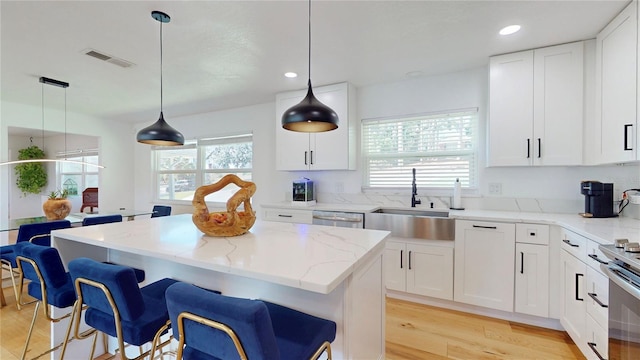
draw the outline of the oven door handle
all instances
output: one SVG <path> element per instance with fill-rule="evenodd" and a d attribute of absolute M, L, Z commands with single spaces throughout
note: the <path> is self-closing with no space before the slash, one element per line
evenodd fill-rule
<path fill-rule="evenodd" d="M 358 218 L 340 217 L 327 216 L 317 215 L 313 215 L 313 219 L 326 220 L 338 222 L 349 222 L 358 223 L 362 222 L 362 219 Z"/>
<path fill-rule="evenodd" d="M 607 277 L 626 292 L 640 301 L 640 287 L 634 285 L 623 278 L 628 276 L 625 270 L 619 266 L 614 264 L 610 264 L 607 266 L 601 263 L 600 267 Z"/>

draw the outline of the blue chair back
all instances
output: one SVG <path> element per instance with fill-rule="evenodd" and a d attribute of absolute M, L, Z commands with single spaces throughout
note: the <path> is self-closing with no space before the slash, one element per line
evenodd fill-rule
<path fill-rule="evenodd" d="M 48 304 L 61 308 L 65 308 L 72 305 L 76 298 L 70 276 L 65 269 L 57 249 L 55 248 L 37 245 L 29 242 L 22 242 L 16 244 L 15 250 L 17 255 L 34 261 L 42 277 L 46 291 Z M 31 264 L 25 262 L 21 262 L 24 277 L 32 281 L 28 284 L 28 291 L 29 295 L 39 300 L 43 300 L 41 284 L 36 271 Z"/>
<path fill-rule="evenodd" d="M 117 214 L 115 215 L 108 215 L 91 217 L 87 217 L 83 219 L 82 225 L 85 226 L 95 225 L 102 224 L 118 222 L 122 222 L 122 215 Z"/>
<path fill-rule="evenodd" d="M 57 220 L 48 222 L 29 224 L 24 224 L 19 227 L 16 243 L 23 242 L 29 242 L 34 236 L 43 235 L 49 235 L 52 230 L 71 228 L 71 223 L 67 220 Z M 36 237 L 32 242 L 37 245 L 50 246 L 50 236 Z"/>
<path fill-rule="evenodd" d="M 172 210 L 170 206 L 155 205 L 153 208 L 153 212 L 151 216 L 153 218 L 158 217 L 167 216 L 171 215 L 171 210 Z"/>
<path fill-rule="evenodd" d="M 133 269 L 129 267 L 99 262 L 88 258 L 78 258 L 69 262 L 69 271 L 74 282 L 79 278 L 84 278 L 104 284 L 110 291 L 123 321 L 133 321 L 141 317 L 145 310 L 145 304 Z M 81 288 L 83 297 L 83 302 L 90 307 L 107 314 L 113 314 L 112 308 L 103 292 L 98 288 L 81 284 Z"/>
<path fill-rule="evenodd" d="M 166 294 L 167 306 L 175 337 L 179 340 L 177 317 L 182 312 L 188 312 L 225 324 L 233 330 L 240 340 L 248 359 L 279 359 L 280 355 L 271 320 L 267 307 L 263 301 L 237 298 L 225 296 L 185 283 L 176 283 L 167 288 Z M 222 331 L 186 319 L 184 320 L 185 346 L 184 354 L 186 359 L 189 353 L 203 353 L 219 359 L 239 359 L 238 353 L 230 337 Z"/>

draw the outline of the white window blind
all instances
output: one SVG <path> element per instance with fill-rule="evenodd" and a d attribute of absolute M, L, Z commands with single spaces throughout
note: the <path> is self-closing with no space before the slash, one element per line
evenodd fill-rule
<path fill-rule="evenodd" d="M 451 188 L 456 179 L 459 179 L 463 188 L 477 188 L 477 126 L 478 118 L 477 109 L 470 109 L 400 118 L 380 119 L 366 119 L 362 121 L 362 152 L 365 176 L 363 188 L 393 189 L 410 187 L 412 180 L 412 169 L 415 168 L 417 173 L 416 182 L 419 187 L 436 189 Z"/>

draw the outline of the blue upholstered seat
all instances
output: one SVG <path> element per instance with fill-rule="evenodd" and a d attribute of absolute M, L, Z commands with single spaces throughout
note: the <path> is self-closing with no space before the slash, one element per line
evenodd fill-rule
<path fill-rule="evenodd" d="M 122 222 L 122 215 L 116 214 L 114 215 L 108 215 L 88 217 L 84 218 L 82 222 L 82 226 L 86 226 L 102 224 L 117 222 Z"/>
<path fill-rule="evenodd" d="M 134 271 L 128 267 L 113 264 L 103 263 L 87 258 L 78 258 L 71 261 L 68 266 L 71 276 L 74 281 L 79 302 L 87 306 L 85 317 L 86 324 L 99 331 L 118 338 L 120 352 L 124 355 L 124 343 L 140 346 L 153 340 L 158 332 L 167 331 L 162 327 L 168 324 L 168 315 L 165 298 L 165 289 L 177 281 L 166 278 L 143 287 L 139 289 Z M 103 291 L 97 284 L 103 284 L 108 291 Z M 112 298 L 115 308 L 111 306 L 107 296 Z"/>
<path fill-rule="evenodd" d="M 44 312 L 47 319 L 52 322 L 68 317 L 71 313 L 58 318 L 53 318 L 50 313 L 49 304 L 58 308 L 67 308 L 72 306 L 76 299 L 74 287 L 70 275 L 66 272 L 58 252 L 55 248 L 33 244 L 29 242 L 18 242 L 15 247 L 17 265 L 20 272 L 20 285 L 19 292 L 20 296 L 17 301 L 21 302 L 23 279 L 25 278 L 31 281 L 28 286 L 28 294 L 37 300 L 31 327 L 28 333 L 21 359 L 25 359 L 40 304 L 44 305 Z"/>
<path fill-rule="evenodd" d="M 0 246 L 0 262 L 3 269 L 10 272 L 15 298 L 18 299 L 18 288 L 14 278 L 20 275 L 15 271 L 17 267 L 16 258 L 17 255 L 15 249 L 16 245 L 22 242 L 30 242 L 39 245 L 50 246 L 50 231 L 72 227 L 68 220 L 58 220 L 48 222 L 29 224 L 24 224 L 19 227 L 17 238 L 15 244 Z M 17 302 L 18 309 L 20 309 L 20 304 Z"/>
<path fill-rule="evenodd" d="M 151 216 L 152 218 L 166 216 L 170 216 L 172 208 L 169 206 L 155 205 L 153 208 L 153 212 Z"/>
<path fill-rule="evenodd" d="M 331 359 L 330 343 L 335 339 L 336 327 L 335 322 L 313 316 L 279 305 L 263 301 L 230 297 L 216 294 L 186 283 L 177 283 L 167 289 L 166 299 L 175 337 L 180 340 L 179 351 L 183 351 L 183 358 L 189 360 L 240 359 L 239 352 L 243 351 L 248 359 L 293 359 L 297 360 L 314 358 L 326 351 Z M 235 346 L 231 336 L 223 330 L 212 328 L 221 324 L 233 332 L 239 341 L 241 350 Z M 213 323 L 205 325 L 197 320 L 179 317 L 186 312 Z"/>

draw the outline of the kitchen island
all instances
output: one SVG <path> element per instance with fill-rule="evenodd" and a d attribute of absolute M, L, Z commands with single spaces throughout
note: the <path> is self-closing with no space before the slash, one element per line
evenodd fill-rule
<path fill-rule="evenodd" d="M 337 322 L 337 336 L 332 344 L 334 359 L 384 359 L 385 293 L 382 256 L 385 240 L 390 232 L 312 225 L 257 221 L 248 234 L 235 237 L 205 237 L 192 223 L 190 214 L 52 231 L 52 243 L 60 252 L 64 263 L 81 256 L 133 266 L 145 269 L 148 283 L 166 277 L 221 291 L 224 295 L 267 300 Z M 70 344 L 68 352 L 70 358 L 86 356 L 89 341 L 75 341 Z M 52 342 L 62 340 L 66 324 L 55 324 L 53 330 Z"/>

